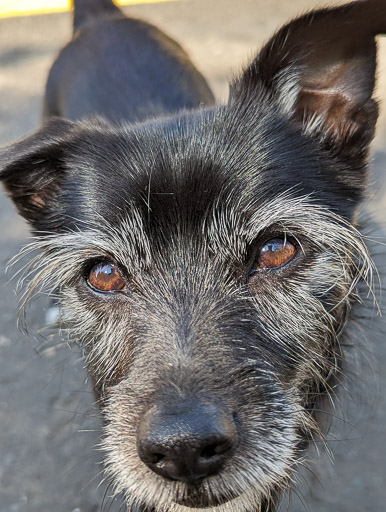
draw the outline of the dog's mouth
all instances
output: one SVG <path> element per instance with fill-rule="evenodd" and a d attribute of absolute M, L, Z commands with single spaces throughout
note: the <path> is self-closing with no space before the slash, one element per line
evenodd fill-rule
<path fill-rule="evenodd" d="M 238 495 L 229 493 L 225 494 L 215 495 L 208 492 L 209 491 L 203 487 L 205 486 L 198 484 L 193 485 L 188 485 L 184 492 L 181 496 L 177 496 L 174 500 L 176 504 L 191 508 L 201 509 L 214 507 L 219 506 L 238 497 L 236 496 Z"/>
<path fill-rule="evenodd" d="M 203 488 L 203 486 L 198 484 L 198 485 L 188 485 L 184 493 L 184 494 L 174 499 L 174 502 L 179 505 L 194 509 L 201 509 L 212 508 L 220 506 L 237 499 L 240 495 L 228 491 L 226 494 L 215 495 L 208 492 L 208 490 Z M 257 512 L 268 512 L 269 508 L 268 502 L 265 499 L 262 503 L 256 503 L 254 511 Z"/>
<path fill-rule="evenodd" d="M 180 500 L 176 500 L 175 503 L 182 506 L 193 509 L 204 509 L 217 507 L 225 504 L 231 502 L 234 498 L 224 497 L 213 497 L 203 496 L 197 497 L 189 496 Z M 267 512 L 271 510 L 267 501 L 260 503 L 256 503 L 255 507 L 252 512 Z"/>

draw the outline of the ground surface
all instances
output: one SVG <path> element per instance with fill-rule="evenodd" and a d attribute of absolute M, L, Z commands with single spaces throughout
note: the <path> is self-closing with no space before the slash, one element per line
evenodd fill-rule
<path fill-rule="evenodd" d="M 78 350 L 51 340 L 43 332 L 27 339 L 16 328 L 16 298 L 13 292 L 14 283 L 8 284 L 2 269 L 0 278 L 0 512 L 96 512 L 100 510 L 119 511 L 119 505 L 103 498 L 105 487 L 100 482 L 99 454 L 93 447 L 99 442 L 100 426 Z M 298 491 L 305 505 L 294 496 L 291 511 L 301 512 L 306 506 L 312 512 L 357 512 L 385 510 L 386 494 L 386 398 L 386 343 L 384 334 L 376 334 L 373 326 L 369 333 L 373 341 L 374 371 L 378 378 L 378 394 L 371 371 L 366 371 L 361 378 L 365 392 L 352 408 L 356 414 L 349 415 L 350 425 L 338 421 L 336 432 L 330 435 L 336 459 L 335 467 L 318 458 L 313 469 L 317 477 L 307 476 L 307 483 L 301 483 Z M 136 6 L 125 10 L 159 25 L 183 44 L 209 80 L 220 100 L 227 95 L 227 79 L 279 25 L 290 17 L 316 4 L 313 0 L 240 0 L 236 3 L 231 0 L 189 0 L 155 5 Z M 31 131 L 39 125 L 42 95 L 45 79 L 51 62 L 58 50 L 70 37 L 70 15 L 62 14 L 0 20 L 0 147 Z M 0 266 L 4 268 L 7 261 L 26 241 L 27 229 L 15 213 L 11 204 L 1 191 L 0 202 Z M 386 213 L 386 195 L 384 190 L 386 159 L 386 117 L 383 113 L 375 143 L 374 182 L 377 193 L 368 204 L 381 224 Z M 386 44 L 381 44 L 378 95 L 383 101 L 386 97 Z M 36 302 L 30 313 L 31 331 L 37 333 L 44 314 L 42 302 Z M 386 259 L 386 249 L 380 248 L 380 267 Z M 342 417 L 341 410 L 336 410 L 336 416 Z M 374 236 L 381 236 L 378 230 Z"/>

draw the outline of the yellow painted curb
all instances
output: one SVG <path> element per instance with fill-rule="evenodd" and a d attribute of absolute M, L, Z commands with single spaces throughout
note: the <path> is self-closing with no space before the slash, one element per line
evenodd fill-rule
<path fill-rule="evenodd" d="M 34 14 L 41 14 L 66 11 L 71 10 L 72 0 L 0 0 L 0 18 L 19 16 L 24 16 Z M 115 0 L 118 5 L 154 3 L 173 1 L 180 1 L 178 0 Z"/>

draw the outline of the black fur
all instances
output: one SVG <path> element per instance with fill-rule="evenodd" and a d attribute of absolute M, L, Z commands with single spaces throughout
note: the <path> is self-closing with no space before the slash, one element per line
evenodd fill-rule
<path fill-rule="evenodd" d="M 386 4 L 381 0 L 361 0 L 344 6 L 312 12 L 288 24 L 273 37 L 241 76 L 232 82 L 228 105 L 215 106 L 209 87 L 178 44 L 147 23 L 127 18 L 109 0 L 75 1 L 74 40 L 61 52 L 50 73 L 46 93 L 44 126 L 35 134 L 1 151 L 0 177 L 19 210 L 40 237 L 41 258 L 31 289 L 44 284 L 61 290 L 64 318 L 73 338 L 84 347 L 107 426 L 105 444 L 110 474 L 129 502 L 144 510 L 227 509 L 248 511 L 273 510 L 311 436 L 318 432 L 314 409 L 338 377 L 343 356 L 341 343 L 360 280 L 368 280 L 370 269 L 369 255 L 352 219 L 366 189 L 368 148 L 375 130 L 377 107 L 373 97 L 376 62 L 375 35 L 386 30 Z M 127 285 L 123 292 L 103 294 L 90 285 L 92 268 L 106 261 L 117 266 Z M 289 240 L 297 253 L 286 263 L 273 268 L 259 267 L 259 259 L 269 240 Z M 192 462 L 203 436 L 210 463 Z"/>

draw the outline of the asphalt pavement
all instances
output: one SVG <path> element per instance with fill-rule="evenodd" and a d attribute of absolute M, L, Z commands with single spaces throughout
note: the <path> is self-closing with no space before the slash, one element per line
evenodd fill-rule
<path fill-rule="evenodd" d="M 29 312 L 29 336 L 22 334 L 16 325 L 17 313 L 16 281 L 9 282 L 12 272 L 5 274 L 6 263 L 28 241 L 28 231 L 4 193 L 0 191 L 0 506 L 0 512 L 78 512 L 119 511 L 119 502 L 111 502 L 107 485 L 102 482 L 100 456 L 97 448 L 101 426 L 79 350 L 65 343 L 42 328 L 47 300 L 42 298 L 33 303 Z M 290 512 L 383 512 L 386 507 L 386 328 L 382 321 L 375 319 L 368 331 L 369 345 L 358 350 L 358 359 L 365 361 L 359 376 L 354 372 L 353 385 L 342 394 L 342 407 L 334 411 L 335 425 L 328 437 L 336 459 L 331 463 L 323 452 L 309 454 L 314 461 L 310 472 L 305 472 L 291 497 Z M 124 11 L 154 23 L 176 38 L 188 51 L 196 64 L 208 79 L 220 102 L 227 97 L 227 78 L 241 68 L 276 28 L 293 16 L 322 2 L 310 0 L 212 0 L 185 0 L 173 2 L 132 6 Z M 41 119 L 42 95 L 47 74 L 54 57 L 71 35 L 71 14 L 53 14 L 0 20 L 0 147 L 38 128 Z M 379 225 L 385 224 L 386 202 L 386 40 L 380 43 L 379 74 L 377 94 L 383 108 L 374 145 L 373 184 L 366 207 Z M 377 243 L 376 258 L 382 275 L 386 260 L 386 247 Z M 376 227 L 371 236 L 376 242 L 386 240 L 382 227 Z"/>

